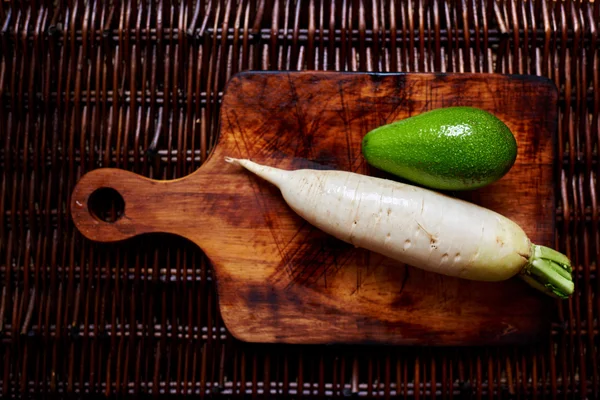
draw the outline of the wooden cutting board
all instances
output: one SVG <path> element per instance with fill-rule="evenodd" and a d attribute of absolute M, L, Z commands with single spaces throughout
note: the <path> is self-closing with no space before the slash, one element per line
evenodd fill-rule
<path fill-rule="evenodd" d="M 236 75 L 227 85 L 222 104 L 219 142 L 207 161 L 193 174 L 174 181 L 154 181 L 123 170 L 99 169 L 84 175 L 72 194 L 72 217 L 79 230 L 90 239 L 103 242 L 123 240 L 142 233 L 167 232 L 187 237 L 203 249 L 214 267 L 222 316 L 230 333 L 241 340 L 255 342 L 311 343 L 365 343 L 443 345 L 466 345 L 520 343 L 536 340 L 549 331 L 550 314 L 556 302 L 516 279 L 498 283 L 473 282 L 425 272 L 349 245 L 320 232 L 291 211 L 276 188 L 236 166 L 224 163 L 224 156 L 248 158 L 260 163 L 287 169 L 304 168 L 338 169 L 379 176 L 388 176 L 368 166 L 361 155 L 361 138 L 372 128 L 435 108 L 460 105 L 478 106 L 495 114 L 513 130 L 520 148 L 515 166 L 505 177 L 493 185 L 459 196 L 507 215 L 521 225 L 535 243 L 554 246 L 553 138 L 557 122 L 557 90 L 550 81 L 537 77 L 466 74 L 388 74 L 301 72 L 287 73 L 249 72 Z M 114 223 L 103 222 L 88 205 L 88 199 L 95 190 L 108 187 L 117 190 L 125 201 L 124 215 Z"/>

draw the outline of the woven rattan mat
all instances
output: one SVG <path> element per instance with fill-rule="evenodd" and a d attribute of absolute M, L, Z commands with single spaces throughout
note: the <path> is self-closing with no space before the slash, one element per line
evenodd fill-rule
<path fill-rule="evenodd" d="M 597 188 L 600 87 L 598 32 L 599 4 L 586 1 L 402 0 L 315 0 L 85 1 L 81 0 L 31 1 L 0 1 L 0 369 L 0 397 L 9 398 L 36 395 L 194 394 L 206 397 L 327 397 L 361 395 L 378 397 L 447 398 L 465 395 L 488 398 L 598 397 L 599 242 Z M 557 218 L 556 247 L 570 256 L 575 266 L 576 295 L 557 304 L 550 342 L 527 348 L 436 348 L 317 346 L 305 347 L 250 345 L 233 340 L 220 319 L 211 268 L 198 248 L 179 238 L 157 234 L 107 246 L 88 242 L 74 228 L 67 209 L 72 188 L 82 174 L 98 167 L 118 167 L 159 179 L 181 177 L 199 168 L 215 143 L 222 90 L 233 73 L 246 70 L 440 71 L 531 74 L 549 77 L 560 90 L 556 168 Z"/>

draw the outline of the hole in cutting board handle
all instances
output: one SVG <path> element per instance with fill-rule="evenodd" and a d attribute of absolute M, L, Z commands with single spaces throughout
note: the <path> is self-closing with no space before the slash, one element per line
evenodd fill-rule
<path fill-rule="evenodd" d="M 88 203 L 88 209 L 91 215 L 98 220 L 110 223 L 114 223 L 123 217 L 125 209 L 125 203 L 123 198 L 117 190 L 109 187 L 102 187 L 97 189 L 89 196 Z"/>

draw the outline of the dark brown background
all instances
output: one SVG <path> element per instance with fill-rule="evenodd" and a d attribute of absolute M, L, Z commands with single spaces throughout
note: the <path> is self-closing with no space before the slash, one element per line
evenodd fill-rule
<path fill-rule="evenodd" d="M 598 253 L 597 171 L 598 115 L 600 104 L 597 28 L 600 3 L 501 1 L 312 1 L 297 3 L 274 0 L 256 1 L 144 2 L 131 0 L 116 3 L 72 1 L 4 1 L 0 7 L 0 174 L 0 281 L 0 389 L 3 396 L 21 396 L 27 393 L 193 393 L 225 397 L 242 392 L 262 397 L 268 392 L 294 395 L 300 386 L 305 396 L 360 394 L 385 396 L 431 397 L 434 387 L 441 398 L 462 393 L 476 397 L 598 397 L 597 319 L 600 309 L 597 269 Z M 219 116 L 221 90 L 232 74 L 245 69 L 314 69 L 376 71 L 457 71 L 528 73 L 549 77 L 560 88 L 557 162 L 554 180 L 557 192 L 557 248 L 571 256 L 576 267 L 576 296 L 557 305 L 550 341 L 531 348 L 510 347 L 425 349 L 399 347 L 301 347 L 245 345 L 232 339 L 217 314 L 214 280 L 202 254 L 193 244 L 172 236 L 148 236 L 118 245 L 99 245 L 86 241 L 74 230 L 67 211 L 70 192 L 81 173 L 104 165 L 122 168 L 159 179 L 184 176 L 198 168 L 213 145 Z"/>

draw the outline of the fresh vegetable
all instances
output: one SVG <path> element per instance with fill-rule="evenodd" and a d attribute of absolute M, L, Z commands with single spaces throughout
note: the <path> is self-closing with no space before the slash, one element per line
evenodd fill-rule
<path fill-rule="evenodd" d="M 566 256 L 549 248 L 532 244 L 525 233 L 516 223 L 497 213 L 479 206 L 426 189 L 393 181 L 342 171 L 331 170 L 327 171 L 305 169 L 289 171 L 261 165 L 245 159 L 226 158 L 227 162 L 239 165 L 278 187 L 287 203 L 296 213 L 321 230 L 355 246 L 367 249 L 412 266 L 446 275 L 481 281 L 501 281 L 518 275 L 534 287 L 556 297 L 567 298 L 573 291 L 570 261 Z"/>
<path fill-rule="evenodd" d="M 509 171 L 517 158 L 517 143 L 509 128 L 497 117 L 486 111 L 471 107 L 449 107 L 437 109 L 386 125 L 376 128 L 365 135 L 362 144 L 363 154 L 368 163 L 373 166 L 420 185 L 435 189 L 448 190 L 467 190 L 485 186 L 499 179 Z"/>

